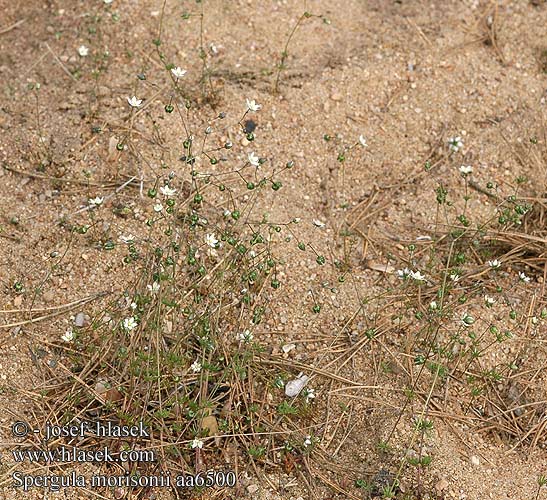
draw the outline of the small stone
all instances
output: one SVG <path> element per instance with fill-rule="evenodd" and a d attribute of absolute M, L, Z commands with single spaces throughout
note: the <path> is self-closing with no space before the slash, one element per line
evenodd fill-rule
<path fill-rule="evenodd" d="M 118 151 L 117 150 L 118 140 L 115 136 L 111 136 L 109 140 L 108 153 L 108 161 L 112 162 L 116 159 Z"/>
<path fill-rule="evenodd" d="M 103 85 L 99 85 L 97 89 L 97 96 L 100 97 L 105 97 L 111 94 L 111 92 L 109 88 Z"/>
<path fill-rule="evenodd" d="M 440 479 L 435 485 L 435 488 L 438 494 L 440 494 L 445 490 L 447 489 L 449 485 L 448 481 L 444 478 Z"/>
<path fill-rule="evenodd" d="M 23 297 L 22 295 L 18 295 L 13 301 L 13 303 L 15 307 L 19 307 L 21 306 L 23 301 Z"/>
<path fill-rule="evenodd" d="M 55 295 L 53 291 L 51 290 L 47 290 L 43 295 L 43 300 L 47 303 L 49 303 L 53 301 L 55 297 Z"/>
<path fill-rule="evenodd" d="M 83 312 L 79 312 L 76 316 L 74 320 L 74 325 L 77 327 L 83 327 L 85 322 L 85 316 Z"/>
<path fill-rule="evenodd" d="M 480 465 L 480 458 L 477 456 L 474 455 L 470 457 L 470 461 L 472 465 L 476 466 Z"/>
<path fill-rule="evenodd" d="M 104 381 L 99 381 L 95 386 L 95 391 L 100 395 L 105 394 L 108 390 L 107 383 Z"/>
<path fill-rule="evenodd" d="M 126 493 L 124 489 L 120 487 L 119 487 L 114 490 L 114 498 L 117 500 L 124 498 Z"/>
<path fill-rule="evenodd" d="M 246 137 L 245 137 L 241 139 L 240 144 L 245 147 L 246 145 L 247 147 L 250 143 Z"/>
<path fill-rule="evenodd" d="M 329 97 L 334 101 L 337 102 L 342 100 L 342 95 L 340 93 L 336 92 Z"/>
<path fill-rule="evenodd" d="M 257 492 L 259 488 L 259 486 L 254 484 L 252 484 L 247 487 L 247 492 L 248 490 L 249 494 L 253 494 Z"/>
<path fill-rule="evenodd" d="M 296 397 L 302 390 L 309 380 L 309 377 L 300 372 L 297 378 L 288 382 L 285 387 L 285 394 L 290 397 Z"/>
<path fill-rule="evenodd" d="M 290 343 L 282 346 L 282 351 L 285 353 L 287 353 L 294 349 L 295 349 L 296 345 L 294 343 Z"/>

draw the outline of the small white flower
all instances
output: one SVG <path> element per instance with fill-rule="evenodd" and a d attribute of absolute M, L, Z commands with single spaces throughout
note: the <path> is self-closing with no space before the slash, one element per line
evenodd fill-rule
<path fill-rule="evenodd" d="M 307 447 L 312 445 L 312 440 L 310 435 L 307 435 L 303 443 L 304 447 Z"/>
<path fill-rule="evenodd" d="M 167 185 L 160 187 L 160 190 L 159 188 L 160 193 L 167 197 L 172 196 L 174 196 L 176 193 L 176 189 L 171 187 Z"/>
<path fill-rule="evenodd" d="M 410 277 L 415 280 L 418 281 L 425 281 L 425 275 L 422 274 L 418 271 L 410 271 Z"/>
<path fill-rule="evenodd" d="M 256 156 L 254 152 L 252 152 L 248 154 L 248 160 L 250 164 L 256 167 L 259 167 L 260 165 L 259 157 Z"/>
<path fill-rule="evenodd" d="M 136 237 L 131 234 L 127 236 L 121 235 L 119 238 L 119 240 L 127 244 L 134 242 L 135 238 Z"/>
<path fill-rule="evenodd" d="M 113 1 L 114 0 L 103 0 L 106 5 L 110 5 Z"/>
<path fill-rule="evenodd" d="M 365 139 L 364 135 L 360 135 L 359 138 L 359 142 L 363 147 L 367 147 L 366 137 Z"/>
<path fill-rule="evenodd" d="M 457 282 L 460 280 L 460 275 L 458 273 L 454 272 L 450 274 L 449 277 L 452 281 Z"/>
<path fill-rule="evenodd" d="M 131 309 L 135 310 L 137 308 L 137 304 L 135 302 L 131 302 L 130 307 Z"/>
<path fill-rule="evenodd" d="M 69 328 L 61 337 L 62 340 L 66 342 L 70 342 L 73 341 L 74 337 L 74 332 Z"/>
<path fill-rule="evenodd" d="M 137 326 L 137 323 L 134 317 L 128 317 L 130 318 L 125 318 L 123 321 L 123 327 L 126 331 L 130 331 L 134 330 Z"/>
<path fill-rule="evenodd" d="M 214 234 L 207 234 L 206 237 L 206 244 L 212 248 L 217 248 L 219 241 L 215 236 Z"/>
<path fill-rule="evenodd" d="M 183 70 L 183 69 L 179 67 L 176 67 L 171 69 L 171 73 L 173 74 L 175 78 L 179 79 L 184 77 L 184 76 L 187 72 L 187 70 Z"/>
<path fill-rule="evenodd" d="M 411 274 L 411 271 L 407 268 L 403 268 L 405 269 L 397 270 L 397 274 L 400 279 L 404 279 L 408 278 Z"/>
<path fill-rule="evenodd" d="M 130 106 L 136 108 L 140 107 L 143 101 L 135 96 L 134 96 L 130 98 L 128 96 L 127 100 Z"/>
<path fill-rule="evenodd" d="M 196 438 L 192 441 L 191 445 L 192 449 L 197 449 L 195 448 L 202 449 L 204 444 L 203 441 L 197 438 Z"/>
<path fill-rule="evenodd" d="M 468 165 L 468 166 L 463 165 L 459 167 L 459 170 L 462 175 L 465 176 L 472 173 L 473 171 L 473 167 Z"/>
<path fill-rule="evenodd" d="M 462 316 L 461 320 L 463 325 L 466 327 L 468 327 L 472 325 L 475 321 L 475 320 L 472 316 L 467 313 L 464 313 Z"/>
<path fill-rule="evenodd" d="M 432 301 L 429 306 L 430 309 L 432 310 L 436 310 L 438 306 L 436 302 L 437 301 Z"/>
<path fill-rule="evenodd" d="M 519 279 L 524 282 L 527 283 L 529 283 L 531 280 L 531 278 L 527 276 L 526 276 L 524 272 L 519 272 Z"/>
<path fill-rule="evenodd" d="M 502 262 L 496 259 L 487 262 L 490 267 L 494 269 L 496 269 L 500 267 Z"/>
<path fill-rule="evenodd" d="M 460 150 L 459 149 L 463 148 L 463 143 L 460 137 L 458 136 L 459 137 L 454 137 L 449 139 L 448 143 L 449 149 L 453 152 L 457 152 Z"/>
<path fill-rule="evenodd" d="M 190 367 L 191 370 L 195 373 L 199 373 L 202 369 L 202 364 L 198 361 L 200 360 L 195 360 Z"/>
<path fill-rule="evenodd" d="M 245 343 L 249 343 L 253 340 L 254 336 L 253 335 L 249 330 L 245 330 L 245 331 L 238 334 L 238 340 Z"/>
<path fill-rule="evenodd" d="M 163 206 L 158 200 L 154 206 L 153 208 L 155 212 L 161 212 L 163 210 Z"/>
<path fill-rule="evenodd" d="M 256 103 L 255 100 L 246 99 L 246 103 L 248 111 L 252 111 L 255 112 L 260 110 L 262 106 L 261 105 Z"/>
<path fill-rule="evenodd" d="M 326 224 L 319 220 L 316 219 L 312 221 L 314 226 L 321 228 L 325 227 Z"/>
<path fill-rule="evenodd" d="M 159 282 L 155 281 L 151 284 L 148 284 L 147 287 L 148 290 L 153 293 L 157 293 L 160 289 L 160 286 Z"/>
<path fill-rule="evenodd" d="M 81 45 L 77 50 L 79 55 L 82 57 L 86 57 L 89 53 L 89 48 L 84 45 Z"/>
<path fill-rule="evenodd" d="M 97 196 L 96 198 L 90 199 L 89 200 L 89 205 L 92 206 L 96 207 L 100 206 L 103 203 L 104 199 L 105 198 Z"/>
<path fill-rule="evenodd" d="M 306 403 L 308 403 L 316 397 L 315 390 L 312 388 L 308 388 L 304 389 L 304 392 Z"/>
<path fill-rule="evenodd" d="M 489 307 L 490 307 L 495 303 L 495 299 L 486 295 L 484 298 L 486 306 Z"/>

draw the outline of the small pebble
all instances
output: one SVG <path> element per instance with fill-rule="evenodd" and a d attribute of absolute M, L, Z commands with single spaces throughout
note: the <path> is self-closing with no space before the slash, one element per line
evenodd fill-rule
<path fill-rule="evenodd" d="M 77 327 L 83 327 L 85 322 L 85 316 L 83 312 L 79 312 L 76 316 L 74 320 L 74 325 Z"/>

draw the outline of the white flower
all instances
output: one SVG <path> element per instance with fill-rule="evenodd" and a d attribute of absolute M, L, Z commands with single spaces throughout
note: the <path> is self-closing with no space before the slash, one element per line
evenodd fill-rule
<path fill-rule="evenodd" d="M 157 293 L 160 289 L 160 285 L 159 282 L 155 281 L 150 285 L 150 284 L 147 285 L 147 289 L 151 292 L 153 293 Z"/>
<path fill-rule="evenodd" d="M 495 303 L 495 299 L 486 295 L 484 298 L 486 306 L 489 307 L 490 307 Z"/>
<path fill-rule="evenodd" d="M 106 5 L 107 5 L 111 4 L 113 0 L 103 0 Z"/>
<path fill-rule="evenodd" d="M 519 272 L 519 279 L 524 282 L 527 283 L 529 283 L 531 280 L 531 278 L 527 276 L 526 276 L 524 272 Z"/>
<path fill-rule="evenodd" d="M 124 318 L 122 325 L 123 327 L 126 331 L 131 331 L 137 327 L 137 323 L 134 317 Z"/>
<path fill-rule="evenodd" d="M 405 269 L 397 270 L 397 274 L 400 279 L 405 279 L 409 276 L 411 275 L 411 271 L 407 268 L 403 268 Z"/>
<path fill-rule="evenodd" d="M 255 152 L 252 152 L 248 154 L 248 160 L 250 164 L 256 167 L 259 167 L 260 165 L 259 158 L 253 153 Z"/>
<path fill-rule="evenodd" d="M 319 220 L 316 219 L 312 221 L 314 226 L 321 228 L 325 227 L 326 224 Z"/>
<path fill-rule="evenodd" d="M 304 392 L 306 403 L 308 403 L 316 397 L 315 390 L 312 388 L 306 388 L 304 391 Z"/>
<path fill-rule="evenodd" d="M 200 360 L 195 360 L 197 361 L 194 361 L 190 367 L 190 368 L 193 372 L 198 373 L 200 372 L 202 368 L 202 364 L 198 361 Z"/>
<path fill-rule="evenodd" d="M 248 343 L 252 341 L 254 337 L 252 333 L 248 330 L 245 330 L 245 331 L 238 334 L 238 340 L 245 343 Z"/>
<path fill-rule="evenodd" d="M 66 342 L 70 342 L 73 341 L 74 337 L 74 332 L 69 328 L 61 337 L 62 340 Z"/>
<path fill-rule="evenodd" d="M 127 244 L 131 243 L 135 240 L 135 236 L 134 236 L 131 234 L 127 236 L 121 235 L 119 238 L 119 240 Z"/>
<path fill-rule="evenodd" d="M 154 206 L 153 208 L 155 212 L 161 212 L 163 209 L 163 205 L 158 201 Z"/>
<path fill-rule="evenodd" d="M 437 301 L 432 301 L 429 306 L 430 309 L 432 310 L 436 310 L 438 306 L 436 302 Z"/>
<path fill-rule="evenodd" d="M 176 189 L 171 187 L 167 185 L 160 187 L 159 192 L 160 190 L 160 193 L 167 197 L 172 196 L 174 196 L 176 193 Z"/>
<path fill-rule="evenodd" d="M 487 262 L 490 267 L 494 269 L 496 269 L 500 267 L 502 262 L 496 259 Z"/>
<path fill-rule="evenodd" d="M 473 167 L 468 165 L 468 166 L 463 165 L 459 167 L 459 170 L 462 175 L 465 176 L 473 172 Z"/>
<path fill-rule="evenodd" d="M 89 48 L 84 45 L 81 45 L 77 50 L 79 55 L 82 57 L 86 57 L 89 53 Z"/>
<path fill-rule="evenodd" d="M 366 138 L 361 134 L 359 137 L 359 142 L 363 147 L 367 147 L 367 145 Z"/>
<path fill-rule="evenodd" d="M 130 106 L 133 107 L 137 108 L 141 106 L 142 102 L 142 100 L 137 98 L 138 97 L 134 96 L 130 98 L 128 96 L 127 100 Z"/>
<path fill-rule="evenodd" d="M 217 247 L 219 242 L 217 238 L 216 238 L 214 234 L 207 234 L 206 237 L 206 244 L 212 248 L 216 248 Z"/>
<path fill-rule="evenodd" d="M 194 449 L 199 448 L 197 449 L 202 449 L 204 444 L 203 441 L 197 438 L 196 438 L 192 441 L 191 446 Z"/>
<path fill-rule="evenodd" d="M 457 152 L 460 150 L 459 149 L 463 148 L 463 143 L 460 137 L 458 136 L 459 137 L 454 137 L 449 139 L 448 142 L 449 149 L 453 152 Z"/>
<path fill-rule="evenodd" d="M 187 72 L 187 70 L 184 70 L 179 67 L 176 67 L 171 69 L 171 73 L 173 74 L 175 78 L 179 79 L 184 77 L 184 76 Z"/>
<path fill-rule="evenodd" d="M 417 281 L 425 281 L 425 275 L 422 274 L 418 271 L 410 271 L 410 277 Z"/>
<path fill-rule="evenodd" d="M 310 435 L 307 435 L 303 443 L 304 447 L 308 447 L 308 446 L 312 445 L 312 440 Z"/>
<path fill-rule="evenodd" d="M 252 111 L 255 112 L 260 110 L 262 106 L 261 105 L 256 103 L 255 100 L 246 99 L 246 103 L 248 111 Z"/>
<path fill-rule="evenodd" d="M 89 199 L 89 205 L 92 206 L 98 207 L 99 206 L 103 203 L 104 199 L 105 198 L 96 196 L 98 197 L 91 199 Z"/>
<path fill-rule="evenodd" d="M 457 282 L 460 280 L 460 277 L 458 273 L 454 272 L 450 274 L 449 277 L 452 281 Z"/>
<path fill-rule="evenodd" d="M 137 308 L 137 304 L 135 302 L 131 302 L 130 307 L 131 309 L 135 310 Z"/>
<path fill-rule="evenodd" d="M 467 313 L 464 313 L 462 316 L 461 320 L 463 325 L 466 327 L 468 327 L 472 325 L 475 321 L 475 319 Z"/>

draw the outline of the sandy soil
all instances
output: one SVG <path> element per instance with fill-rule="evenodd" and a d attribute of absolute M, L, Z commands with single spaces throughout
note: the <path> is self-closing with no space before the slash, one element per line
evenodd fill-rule
<path fill-rule="evenodd" d="M 336 233 L 353 215 L 352 209 L 378 189 L 372 218 L 357 225 L 363 232 L 371 229 L 395 246 L 408 243 L 424 233 L 436 210 L 434 191 L 438 181 L 455 188 L 462 182 L 457 172 L 458 161 L 474 165 L 474 179 L 482 185 L 491 180 L 508 191 L 516 176 L 525 175 L 536 183 L 546 182 L 535 163 L 518 161 L 532 137 L 542 137 L 547 102 L 546 41 L 547 3 L 539 1 L 480 2 L 473 0 L 428 2 L 419 0 L 241 1 L 205 0 L 203 35 L 218 105 L 201 104 L 194 117 L 203 127 L 221 110 L 232 123 L 240 117 L 248 97 L 263 105 L 256 117 L 259 152 L 276 165 L 293 158 L 295 164 L 275 201 L 265 199 L 274 220 L 302 219 L 297 235 L 327 255 L 340 249 Z M 162 6 L 160 1 L 114 0 L 110 5 L 97 1 L 3 2 L 0 19 L 0 163 L 7 168 L 0 168 L 0 417 L 3 446 L 2 473 L 10 468 L 11 422 L 34 417 L 29 390 L 43 382 L 46 373 L 32 355 L 58 341 L 80 311 L 91 315 L 102 299 L 78 305 L 68 313 L 17 326 L 29 319 L 28 308 L 52 308 L 103 292 L 121 291 L 128 281 L 118 248 L 105 256 L 92 242 L 105 230 L 116 237 L 138 231 L 151 202 L 132 185 L 106 201 L 93 237 L 73 240 L 58 223 L 62 216 L 78 211 L 90 197 L 106 196 L 132 176 L 154 177 L 159 157 L 148 148 L 154 124 L 166 148 L 162 160 L 180 175 L 186 167 L 178 160 L 182 135 L 177 123 L 161 116 L 167 80 L 154 52 Z M 375 388 L 331 393 L 337 386 L 318 377 L 312 422 L 322 429 L 322 457 L 312 463 L 312 477 L 264 469 L 270 485 L 251 468 L 240 474 L 239 498 L 347 498 L 320 478 L 352 489 L 353 478 L 396 467 L 398 462 L 382 461 L 374 447 L 393 428 L 402 405 L 400 373 L 377 369 L 389 357 L 380 346 L 370 346 L 335 371 L 341 377 Z M 517 446 L 487 433 L 476 433 L 470 419 L 438 417 L 426 444 L 434 460 L 422 482 L 428 498 L 477 500 L 535 498 L 538 476 L 547 473 L 544 438 L 534 446 Z M 296 250 L 286 251 L 285 290 L 277 297 L 258 339 L 278 354 L 281 345 L 293 342 L 297 347 L 284 358 L 322 368 L 346 349 L 347 335 L 336 333 L 351 314 L 356 295 L 384 286 L 385 274 L 369 268 L 370 260 L 382 261 L 386 248 L 372 246 L 357 264 L 352 285 L 332 294 L 323 292 L 324 310 L 320 316 L 304 314 L 313 305 L 307 291 L 321 271 L 313 258 Z M 168 0 L 162 28 L 162 51 L 186 70 L 191 96 L 200 99 L 199 18 L 181 19 L 182 12 L 200 12 L 199 4 Z M 109 142 L 128 126 L 127 95 L 142 96 L 159 117 L 155 125 L 145 113 L 135 124 L 134 142 L 150 165 L 143 170 L 130 161 L 109 162 Z M 288 50 L 287 69 L 281 76 L 280 95 L 272 93 L 272 70 L 294 24 L 305 10 L 328 17 L 330 25 L 311 17 L 297 31 Z M 441 163 L 430 176 L 419 175 L 425 163 L 455 135 L 465 142 L 461 157 Z M 396 425 L 394 441 L 399 452 L 407 447 L 412 423 L 405 417 Z M 342 144 L 354 144 L 361 133 L 367 137 L 368 148 L 353 148 L 343 166 L 335 160 Z M 52 498 L 39 490 L 24 494 L 12 489 L 8 481 L 0 492 L 0 498 Z M 474 213 L 489 213 L 493 204 L 487 196 L 477 195 L 470 204 Z M 237 156 L 250 151 L 241 133 L 231 136 Z M 116 217 L 113 209 L 121 202 L 133 208 L 129 218 Z M 40 295 L 14 293 L 13 283 L 21 281 L 28 292 L 39 286 Z M 545 376 L 541 371 L 533 382 L 545 401 Z M 86 493 L 66 489 L 60 498 L 92 498 Z M 52 252 L 64 254 L 61 267 L 51 272 Z M 533 364 L 537 369 L 545 365 L 545 350 L 540 346 Z M 411 494 L 412 480 L 403 477 L 402 488 Z M 493 22 L 496 30 L 494 44 L 486 42 Z M 416 401 L 407 411 L 418 414 L 422 406 Z M 449 404 L 438 413 L 458 415 Z M 82 44 L 90 49 L 85 57 L 77 52 Z M 317 218 L 327 224 L 323 229 L 312 225 Z M 53 176 L 82 182 L 52 181 Z M 40 82 L 38 93 L 27 86 Z M 175 498 L 161 491 L 156 498 Z M 146 82 L 134 77 L 146 72 Z"/>

